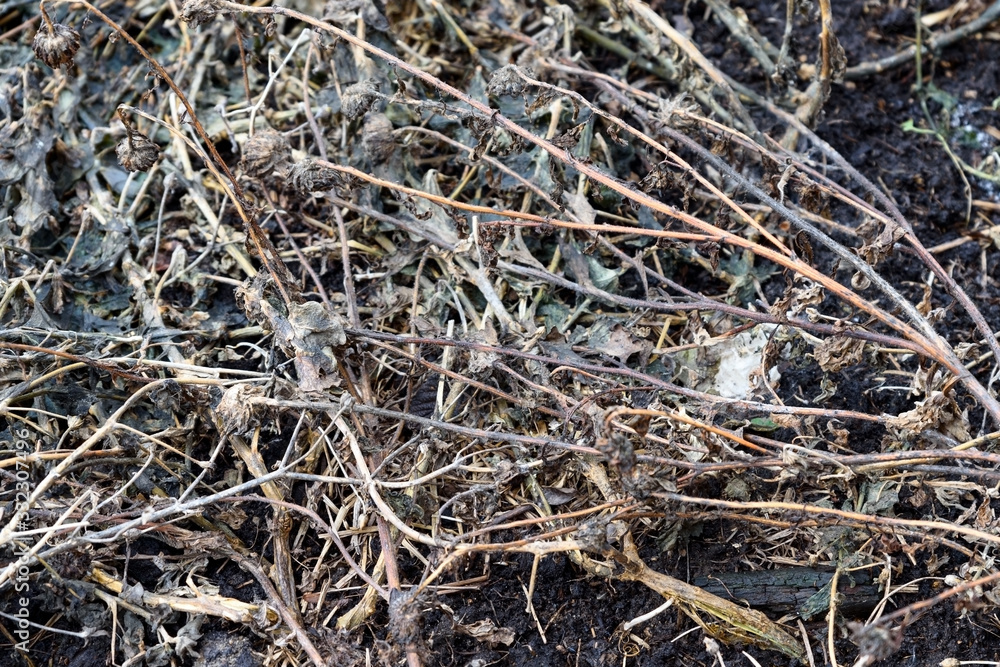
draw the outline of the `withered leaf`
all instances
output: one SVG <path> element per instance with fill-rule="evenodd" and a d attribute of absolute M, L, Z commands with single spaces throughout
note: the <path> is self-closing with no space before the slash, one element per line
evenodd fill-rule
<path fill-rule="evenodd" d="M 836 372 L 859 363 L 863 360 L 865 341 L 845 336 L 835 336 L 825 340 L 814 349 L 814 357 L 822 369 L 827 372 Z"/>

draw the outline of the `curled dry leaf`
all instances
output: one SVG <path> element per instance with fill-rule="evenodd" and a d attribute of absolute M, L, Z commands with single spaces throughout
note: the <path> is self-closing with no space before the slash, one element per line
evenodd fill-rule
<path fill-rule="evenodd" d="M 834 336 L 817 345 L 814 351 L 814 357 L 822 369 L 827 372 L 837 372 L 859 363 L 863 360 L 865 346 L 864 341 L 844 336 Z"/>
<path fill-rule="evenodd" d="M 952 397 L 939 391 L 934 391 L 926 400 L 917 402 L 917 407 L 887 420 L 887 425 L 890 429 L 895 430 L 900 437 L 912 437 L 926 431 L 936 431 L 962 443 L 970 439 L 970 429 L 967 416 Z"/>
<path fill-rule="evenodd" d="M 227 389 L 215 411 L 215 416 L 220 432 L 235 434 L 244 434 L 252 424 L 252 413 L 248 399 L 254 397 L 263 396 L 264 392 L 262 388 L 246 384 L 237 384 Z"/>
<path fill-rule="evenodd" d="M 870 625 L 852 622 L 847 624 L 851 631 L 853 641 L 859 646 L 860 657 L 867 657 L 869 661 L 864 664 L 888 658 L 900 648 L 903 637 L 902 628 L 887 628 L 874 624 Z"/>
<path fill-rule="evenodd" d="M 615 358 L 624 363 L 633 353 L 647 351 L 651 346 L 648 341 L 637 340 L 624 326 L 616 325 L 611 331 L 607 338 L 593 348 L 598 351 Z"/>
<path fill-rule="evenodd" d="M 873 232 L 876 224 L 872 221 L 859 226 L 859 232 L 868 240 L 857 252 L 864 261 L 871 266 L 876 266 L 891 254 L 896 243 L 906 235 L 905 229 L 894 223 L 887 223 L 877 235 Z"/>
<path fill-rule="evenodd" d="M 359 16 L 367 27 L 382 32 L 387 32 L 390 28 L 389 22 L 372 0 L 328 0 L 323 11 L 323 18 L 337 25 L 354 27 Z"/>
<path fill-rule="evenodd" d="M 659 100 L 659 109 L 652 115 L 655 119 L 670 127 L 682 128 L 692 124 L 691 116 L 700 115 L 700 108 L 694 98 L 685 92 L 673 98 Z"/>
<path fill-rule="evenodd" d="M 835 35 L 831 32 L 829 35 L 831 50 L 830 58 L 831 62 L 831 80 L 835 83 L 842 83 L 847 69 L 847 59 L 845 50 Z"/>
<path fill-rule="evenodd" d="M 291 336 L 287 342 L 294 350 L 301 388 L 306 391 L 325 389 L 334 383 L 327 376 L 335 368 L 336 360 L 334 350 L 346 345 L 346 336 L 342 321 L 323 304 L 316 302 L 307 302 L 300 304 L 294 304 L 289 308 L 288 321 L 291 328 Z"/>
<path fill-rule="evenodd" d="M 349 186 L 353 183 L 350 178 L 328 167 L 322 165 L 313 160 L 307 159 L 294 164 L 288 174 L 288 184 L 294 190 L 301 193 L 320 192 Z"/>
<path fill-rule="evenodd" d="M 341 319 L 324 304 L 316 302 L 294 303 L 285 310 L 272 301 L 271 277 L 264 272 L 260 272 L 250 284 L 239 287 L 236 292 L 237 301 L 246 313 L 248 318 L 274 332 L 276 342 L 294 361 L 301 390 L 307 392 L 324 390 L 336 384 L 337 357 L 335 352 L 346 344 L 346 334 Z"/>
<path fill-rule="evenodd" d="M 871 285 L 871 281 L 867 276 L 860 272 L 856 272 L 852 276 L 851 283 L 852 288 L 859 290 L 867 290 Z"/>
<path fill-rule="evenodd" d="M 504 627 L 499 627 L 491 620 L 485 619 L 476 622 L 465 624 L 461 623 L 457 623 L 455 627 L 456 632 L 486 643 L 492 646 L 499 644 L 507 646 L 512 645 L 515 639 L 515 634 L 510 628 Z"/>

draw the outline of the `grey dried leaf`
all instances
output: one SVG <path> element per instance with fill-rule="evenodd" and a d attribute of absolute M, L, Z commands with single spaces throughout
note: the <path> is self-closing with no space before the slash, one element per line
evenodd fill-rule
<path fill-rule="evenodd" d="M 659 109 L 652 115 L 658 120 L 668 126 L 680 129 L 690 126 L 693 122 L 691 117 L 699 114 L 700 108 L 694 98 L 685 92 L 669 100 L 660 100 Z"/>
<path fill-rule="evenodd" d="M 33 40 L 32 47 L 35 55 L 51 68 L 55 69 L 64 64 L 72 64 L 74 57 L 80 46 L 80 36 L 78 32 L 64 24 L 52 23 L 50 28 L 45 25 L 37 32 Z"/>
<path fill-rule="evenodd" d="M 328 348 L 333 349 L 343 347 L 347 341 L 345 330 L 341 319 L 324 304 L 316 302 L 306 302 L 289 306 L 288 321 L 296 335 L 293 341 L 297 348 L 311 352 L 320 352 Z"/>
<path fill-rule="evenodd" d="M 390 25 L 383 13 L 379 9 L 373 1 L 367 0 L 362 7 L 362 18 L 367 27 L 374 29 L 381 32 L 388 32 Z"/>
<path fill-rule="evenodd" d="M 515 641 L 515 634 L 510 628 L 497 626 L 491 619 L 486 619 L 467 624 L 457 623 L 455 626 L 455 631 L 460 634 L 466 635 L 480 641 L 485 642 L 493 647 L 499 644 L 510 646 Z"/>
<path fill-rule="evenodd" d="M 831 63 L 831 80 L 835 83 L 842 83 L 847 69 L 847 60 L 845 50 L 835 35 L 831 32 L 829 36 L 831 49 L 830 59 Z"/>
<path fill-rule="evenodd" d="M 116 148 L 116 153 L 118 160 L 122 167 L 131 172 L 142 171 L 147 171 L 154 165 L 158 158 L 160 153 L 159 147 L 145 135 L 135 130 L 129 130 L 127 136 L 119 142 Z"/>
<path fill-rule="evenodd" d="M 849 622 L 848 626 L 851 632 L 854 643 L 858 645 L 860 656 L 868 657 L 869 661 L 864 664 L 888 658 L 900 648 L 903 638 L 903 631 L 902 627 L 887 628 L 876 624 L 864 624 L 856 622 Z"/>
<path fill-rule="evenodd" d="M 294 359 L 300 390 L 307 392 L 324 390 L 338 383 L 336 352 L 346 344 L 347 340 L 343 324 L 339 316 L 323 304 L 315 302 L 294 303 L 287 306 L 287 310 L 274 301 L 274 285 L 267 272 L 261 272 L 250 282 L 236 289 L 236 302 L 244 311 L 249 320 L 260 324 L 274 333 L 275 340 L 285 353 Z"/>
<path fill-rule="evenodd" d="M 200 643 L 198 648 L 200 655 L 193 663 L 194 667 L 231 667 L 236 664 L 245 667 L 259 667 L 263 666 L 263 661 L 254 654 L 252 643 L 248 637 L 225 631 L 212 631 L 207 633 Z M 261 609 L 265 609 L 265 617 L 266 613 L 265 605 L 261 605 Z M 333 664 L 351 664 L 338 662 Z"/>
<path fill-rule="evenodd" d="M 260 178 L 266 176 L 282 166 L 291 159 L 291 146 L 283 134 L 269 128 L 257 132 L 247 140 L 244 146 L 241 165 L 245 173 L 252 178 Z"/>
<path fill-rule="evenodd" d="M 624 326 L 616 325 L 608 337 L 599 346 L 595 346 L 594 349 L 617 359 L 623 363 L 633 354 L 637 352 L 641 352 L 645 349 L 647 341 L 637 341 L 628 331 Z"/>
<path fill-rule="evenodd" d="M 576 499 L 577 493 L 575 488 L 565 487 L 542 487 L 542 491 L 547 503 L 553 507 L 566 504 Z"/>
<path fill-rule="evenodd" d="M 892 254 L 896 243 L 903 239 L 906 235 L 906 230 L 894 223 L 888 223 L 875 235 L 877 223 L 867 222 L 859 227 L 859 231 L 867 242 L 857 250 L 858 255 L 870 266 L 876 266 Z"/>
<path fill-rule="evenodd" d="M 936 431 L 958 442 L 965 442 L 971 438 L 967 412 L 963 410 L 953 398 L 939 391 L 933 391 L 925 400 L 916 402 L 916 407 L 897 416 L 891 416 L 886 419 L 886 423 L 891 433 L 899 440 L 911 438 L 926 432 Z"/>
<path fill-rule="evenodd" d="M 361 116 L 372 109 L 377 102 L 384 96 L 379 92 L 380 84 L 375 78 L 368 79 L 351 85 L 344 89 L 342 99 L 342 112 L 350 121 Z"/>
<path fill-rule="evenodd" d="M 576 125 L 565 132 L 553 138 L 551 141 L 555 146 L 569 150 L 573 149 L 578 143 L 583 132 L 590 121 L 586 121 Z"/>

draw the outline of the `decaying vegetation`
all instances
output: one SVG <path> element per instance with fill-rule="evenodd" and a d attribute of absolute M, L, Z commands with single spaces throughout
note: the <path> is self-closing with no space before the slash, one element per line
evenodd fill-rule
<path fill-rule="evenodd" d="M 587 580 L 640 584 L 666 602 L 655 613 L 615 619 L 619 655 L 637 659 L 674 638 L 641 632 L 659 614 L 682 619 L 674 634 L 701 628 L 706 659 L 865 665 L 891 657 L 927 610 L 958 604 L 960 614 L 989 618 L 997 606 L 998 368 L 1000 353 L 986 259 L 997 239 L 996 204 L 976 197 L 998 182 L 997 131 L 985 121 L 979 147 L 960 142 L 952 130 L 959 105 L 922 73 L 946 47 L 976 38 L 1000 17 L 1000 3 L 969 2 L 913 13 L 912 44 L 880 59 L 854 62 L 840 44 L 830 0 L 784 2 L 777 39 L 727 0 L 697 2 L 698 23 L 718 25 L 742 52 L 742 70 L 703 52 L 686 4 L 622 0 L 572 3 L 334 0 L 277 6 L 218 1 L 90 3 L 5 4 L 1 135 L 0 412 L 5 420 L 0 584 L 13 643 L 25 661 L 61 642 L 84 645 L 119 664 L 488 664 L 530 641 L 497 618 L 475 617 L 449 598 L 490 585 L 491 564 L 529 554 L 521 605 L 541 641 L 556 618 L 539 617 L 532 600 L 561 583 L 537 576 L 543 561 L 563 556 Z M 906 125 L 940 150 L 941 165 L 966 183 L 961 242 L 982 243 L 982 283 L 972 284 L 934 247 L 870 168 L 853 164 L 814 131 L 834 88 L 906 67 L 917 70 L 913 94 L 925 113 Z M 795 602 L 779 617 L 669 566 L 662 554 L 699 553 L 697 531 L 738 525 L 745 548 L 729 570 L 799 568 L 773 586 Z M 823 568 L 804 605 L 794 582 Z M 867 603 L 843 615 L 863 576 Z M 566 664 L 602 663 L 566 645 Z M 15 635 L 18 617 L 29 619 L 30 643 Z M 1000 92 L 977 91 L 984 110 Z"/>

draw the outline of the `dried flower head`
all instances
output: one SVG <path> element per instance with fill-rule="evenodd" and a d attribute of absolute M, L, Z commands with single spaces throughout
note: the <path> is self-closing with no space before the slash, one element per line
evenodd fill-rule
<path fill-rule="evenodd" d="M 343 180 L 338 172 L 334 170 L 316 163 L 314 160 L 306 159 L 293 165 L 288 177 L 288 183 L 293 190 L 304 193 L 318 192 L 332 189 L 340 185 Z"/>
<path fill-rule="evenodd" d="M 354 190 L 365 182 L 360 179 L 341 172 L 313 159 L 307 158 L 294 164 L 288 173 L 287 184 L 290 189 L 303 194 L 333 190 L 337 191 L 341 196 Z"/>
<path fill-rule="evenodd" d="M 120 164 L 127 170 L 131 172 L 149 170 L 156 162 L 160 153 L 158 146 L 145 135 L 137 131 L 133 131 L 120 141 L 115 150 Z"/>
<path fill-rule="evenodd" d="M 218 0 L 185 0 L 182 4 L 180 14 L 181 19 L 187 23 L 192 27 L 198 27 L 199 25 L 213 21 L 220 11 L 221 7 Z"/>
<path fill-rule="evenodd" d="M 362 146 L 367 157 L 375 164 L 382 164 L 390 159 L 396 147 L 392 123 L 386 115 L 381 113 L 368 113 L 365 117 L 362 133 Z"/>
<path fill-rule="evenodd" d="M 33 40 L 32 47 L 37 57 L 50 67 L 55 69 L 64 64 L 72 64 L 74 57 L 80 46 L 80 36 L 78 32 L 68 26 L 52 22 L 44 8 L 44 3 L 41 3 L 40 9 L 45 25 L 39 29 Z"/>
<path fill-rule="evenodd" d="M 122 167 L 131 172 L 149 170 L 156 162 L 160 153 L 159 147 L 144 134 L 135 129 L 124 114 L 121 108 L 118 108 L 118 114 L 126 129 L 126 137 L 119 142 L 116 148 L 116 153 L 118 160 Z"/>
<path fill-rule="evenodd" d="M 379 82 L 374 77 L 347 87 L 343 90 L 342 105 L 342 112 L 350 121 L 371 110 L 378 100 L 382 99 Z"/>
<path fill-rule="evenodd" d="M 515 65 L 507 65 L 494 72 L 487 87 L 487 94 L 494 96 L 518 96 L 522 94 L 526 85 L 523 76 L 533 76 L 530 70 L 522 69 Z"/>
<path fill-rule="evenodd" d="M 269 128 L 257 132 L 247 140 L 244 146 L 241 164 L 245 173 L 249 176 L 255 178 L 264 177 L 285 164 L 291 158 L 291 147 L 287 140 L 281 133 Z"/>

